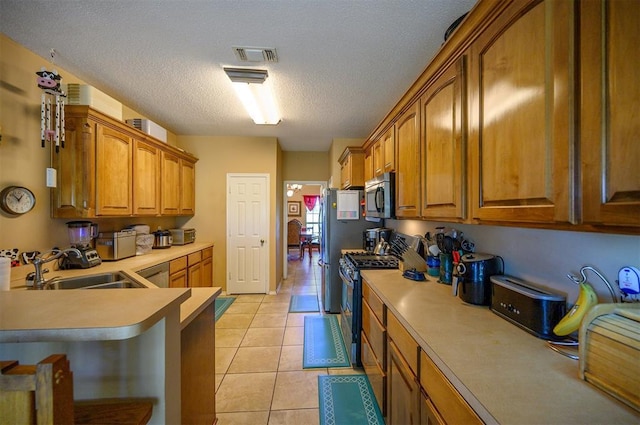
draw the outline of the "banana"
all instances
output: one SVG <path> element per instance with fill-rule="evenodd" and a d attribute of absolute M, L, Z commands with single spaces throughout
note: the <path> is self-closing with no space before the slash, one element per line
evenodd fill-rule
<path fill-rule="evenodd" d="M 579 296 L 574 305 L 553 329 L 554 334 L 561 336 L 565 336 L 577 331 L 584 316 L 592 307 L 598 303 L 597 295 L 591 285 L 587 282 L 579 283 L 580 287 Z"/>

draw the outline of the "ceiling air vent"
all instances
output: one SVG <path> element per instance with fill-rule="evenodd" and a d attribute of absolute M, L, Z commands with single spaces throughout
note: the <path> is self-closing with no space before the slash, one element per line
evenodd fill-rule
<path fill-rule="evenodd" d="M 233 47 L 234 54 L 239 61 L 244 62 L 278 62 L 277 52 L 275 48 L 246 47 Z"/>

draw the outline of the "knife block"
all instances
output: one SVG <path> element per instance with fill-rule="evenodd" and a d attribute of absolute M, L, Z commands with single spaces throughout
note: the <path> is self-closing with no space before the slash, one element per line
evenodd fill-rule
<path fill-rule="evenodd" d="M 411 270 L 413 269 L 420 272 L 426 272 L 427 268 L 426 262 L 418 253 L 411 249 L 406 249 L 402 254 L 402 261 L 400 261 L 399 266 L 400 270 L 403 272 L 406 270 Z"/>

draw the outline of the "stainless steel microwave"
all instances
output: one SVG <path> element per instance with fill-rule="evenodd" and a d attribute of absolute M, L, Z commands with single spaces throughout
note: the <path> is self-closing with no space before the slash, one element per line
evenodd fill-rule
<path fill-rule="evenodd" d="M 377 218 L 375 219 L 393 218 L 395 215 L 395 173 L 385 173 L 370 180 L 365 183 L 365 205 L 366 217 Z"/>

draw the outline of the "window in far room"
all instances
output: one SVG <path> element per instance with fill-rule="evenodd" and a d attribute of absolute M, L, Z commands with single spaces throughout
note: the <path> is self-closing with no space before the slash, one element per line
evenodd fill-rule
<path fill-rule="evenodd" d="M 305 207 L 306 215 L 306 229 L 312 233 L 314 237 L 318 237 L 320 233 L 320 202 L 316 202 L 314 208 L 311 210 Z"/>

